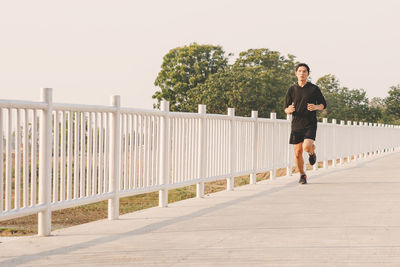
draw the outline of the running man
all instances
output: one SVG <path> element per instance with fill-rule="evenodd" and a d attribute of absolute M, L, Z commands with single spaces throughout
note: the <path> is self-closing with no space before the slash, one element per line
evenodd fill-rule
<path fill-rule="evenodd" d="M 293 118 L 291 126 L 291 133 L 289 143 L 294 145 L 295 157 L 295 161 L 300 173 L 300 177 L 299 184 L 307 184 L 307 176 L 304 169 L 303 150 L 309 153 L 309 161 L 311 165 L 315 165 L 316 159 L 315 147 L 314 143 L 316 136 L 317 125 L 316 110 L 322 110 L 327 107 L 325 99 L 320 90 L 319 87 L 307 81 L 310 71 L 310 69 L 307 64 L 301 63 L 296 66 L 296 72 L 295 72 L 298 82 L 290 87 L 286 93 L 285 102 L 285 114 L 293 114 Z"/>

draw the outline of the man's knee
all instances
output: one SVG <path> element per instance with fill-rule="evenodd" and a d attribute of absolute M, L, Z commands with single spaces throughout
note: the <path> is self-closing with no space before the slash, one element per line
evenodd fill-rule
<path fill-rule="evenodd" d="M 305 142 L 303 145 L 303 150 L 309 153 L 310 152 L 312 152 L 314 144 L 312 143 L 314 142 Z"/>
<path fill-rule="evenodd" d="M 303 150 L 304 148 L 304 152 L 305 151 L 308 153 L 312 151 L 312 145 L 306 145 L 308 146 L 304 146 Z"/>

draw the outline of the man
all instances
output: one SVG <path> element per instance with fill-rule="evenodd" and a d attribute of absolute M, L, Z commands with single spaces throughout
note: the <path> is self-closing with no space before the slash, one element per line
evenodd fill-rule
<path fill-rule="evenodd" d="M 322 110 L 327 107 L 325 99 L 317 86 L 307 81 L 310 71 L 310 69 L 307 64 L 301 63 L 296 66 L 296 72 L 295 72 L 298 82 L 290 87 L 286 93 L 285 102 L 285 114 L 293 114 L 293 118 L 291 126 L 291 133 L 289 143 L 294 145 L 295 157 L 295 161 L 300 173 L 300 177 L 299 184 L 307 184 L 307 176 L 304 170 L 303 150 L 309 153 L 309 161 L 311 165 L 314 165 L 316 161 L 316 157 L 314 141 L 315 141 L 317 126 L 316 110 Z"/>

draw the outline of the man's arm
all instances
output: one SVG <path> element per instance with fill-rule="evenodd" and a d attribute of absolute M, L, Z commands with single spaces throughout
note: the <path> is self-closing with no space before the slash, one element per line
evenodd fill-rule
<path fill-rule="evenodd" d="M 286 93 L 285 100 L 284 112 L 287 114 L 290 114 L 294 112 L 294 105 L 293 100 L 291 94 L 291 86 L 287 91 Z"/>
<path fill-rule="evenodd" d="M 307 108 L 309 111 L 322 110 L 326 107 L 322 104 L 317 105 L 313 104 L 309 104 L 308 103 Z"/>
<path fill-rule="evenodd" d="M 286 110 L 284 110 L 286 114 L 291 114 L 295 111 L 294 102 L 291 102 L 293 103 L 286 108 L 284 109 Z"/>

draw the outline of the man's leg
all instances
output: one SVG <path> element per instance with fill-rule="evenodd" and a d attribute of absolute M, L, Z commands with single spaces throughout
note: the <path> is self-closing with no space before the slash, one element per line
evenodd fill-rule
<path fill-rule="evenodd" d="M 304 139 L 303 147 L 304 151 L 305 151 L 310 154 L 313 154 L 315 150 L 315 147 L 314 140 L 310 139 Z"/>
<path fill-rule="evenodd" d="M 317 162 L 316 161 L 315 147 L 314 140 L 312 139 L 304 139 L 303 147 L 304 151 L 305 151 L 309 153 L 309 162 L 312 166 L 313 165 Z"/>
<path fill-rule="evenodd" d="M 299 143 L 294 145 L 295 158 L 295 162 L 299 171 L 301 175 L 305 174 L 304 169 L 303 151 L 303 142 Z"/>

